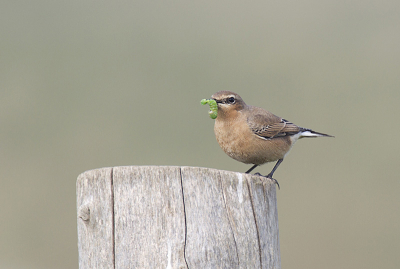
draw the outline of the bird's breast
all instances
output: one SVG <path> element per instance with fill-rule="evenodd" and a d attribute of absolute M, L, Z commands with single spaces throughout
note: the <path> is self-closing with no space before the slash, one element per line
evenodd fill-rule
<path fill-rule="evenodd" d="M 285 137 L 269 139 L 264 139 L 257 136 L 249 128 L 246 120 L 238 118 L 234 120 L 225 120 L 216 118 L 214 129 L 217 141 L 224 152 L 232 158 L 238 161 L 248 164 L 262 164 L 282 159 L 286 153 L 290 150 L 291 142 L 289 138 Z"/>

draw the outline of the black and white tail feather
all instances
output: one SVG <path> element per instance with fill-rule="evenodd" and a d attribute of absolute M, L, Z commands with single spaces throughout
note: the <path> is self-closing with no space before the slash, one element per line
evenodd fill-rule
<path fill-rule="evenodd" d="M 300 137 L 298 138 L 309 137 L 335 137 L 327 134 L 326 134 L 314 131 L 310 129 L 304 128 L 300 128 L 300 133 L 299 131 Z"/>

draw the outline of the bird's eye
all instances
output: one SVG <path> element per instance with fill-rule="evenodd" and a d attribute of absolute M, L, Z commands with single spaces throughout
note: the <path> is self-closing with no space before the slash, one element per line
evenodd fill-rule
<path fill-rule="evenodd" d="M 227 99 L 227 102 L 230 104 L 234 104 L 235 102 L 235 98 L 233 97 L 231 97 Z"/>

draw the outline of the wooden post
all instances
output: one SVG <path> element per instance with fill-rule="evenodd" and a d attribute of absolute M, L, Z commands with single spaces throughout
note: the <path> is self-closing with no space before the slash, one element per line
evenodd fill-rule
<path fill-rule="evenodd" d="M 79 175 L 77 182 L 77 197 L 79 269 L 108 268 L 164 268 L 168 269 L 179 268 L 280 268 L 280 255 L 276 192 L 275 184 L 268 179 L 246 174 L 205 168 L 189 167 L 128 166 L 124 167 L 105 168 L 88 171 Z"/>

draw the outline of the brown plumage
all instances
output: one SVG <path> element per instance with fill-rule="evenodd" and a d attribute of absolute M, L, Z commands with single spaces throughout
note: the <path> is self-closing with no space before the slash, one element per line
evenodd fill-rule
<path fill-rule="evenodd" d="M 273 179 L 277 184 L 277 181 L 272 178 L 273 174 L 293 145 L 299 138 L 305 137 L 332 136 L 307 129 L 298 126 L 261 108 L 247 105 L 239 95 L 233 92 L 227 91 L 220 91 L 211 96 L 216 101 L 218 106 L 218 115 L 215 121 L 214 131 L 219 144 L 226 154 L 236 160 L 245 163 L 254 165 L 245 173 L 249 173 L 259 165 L 269 162 L 277 161 L 276 165 L 266 177 Z"/>

